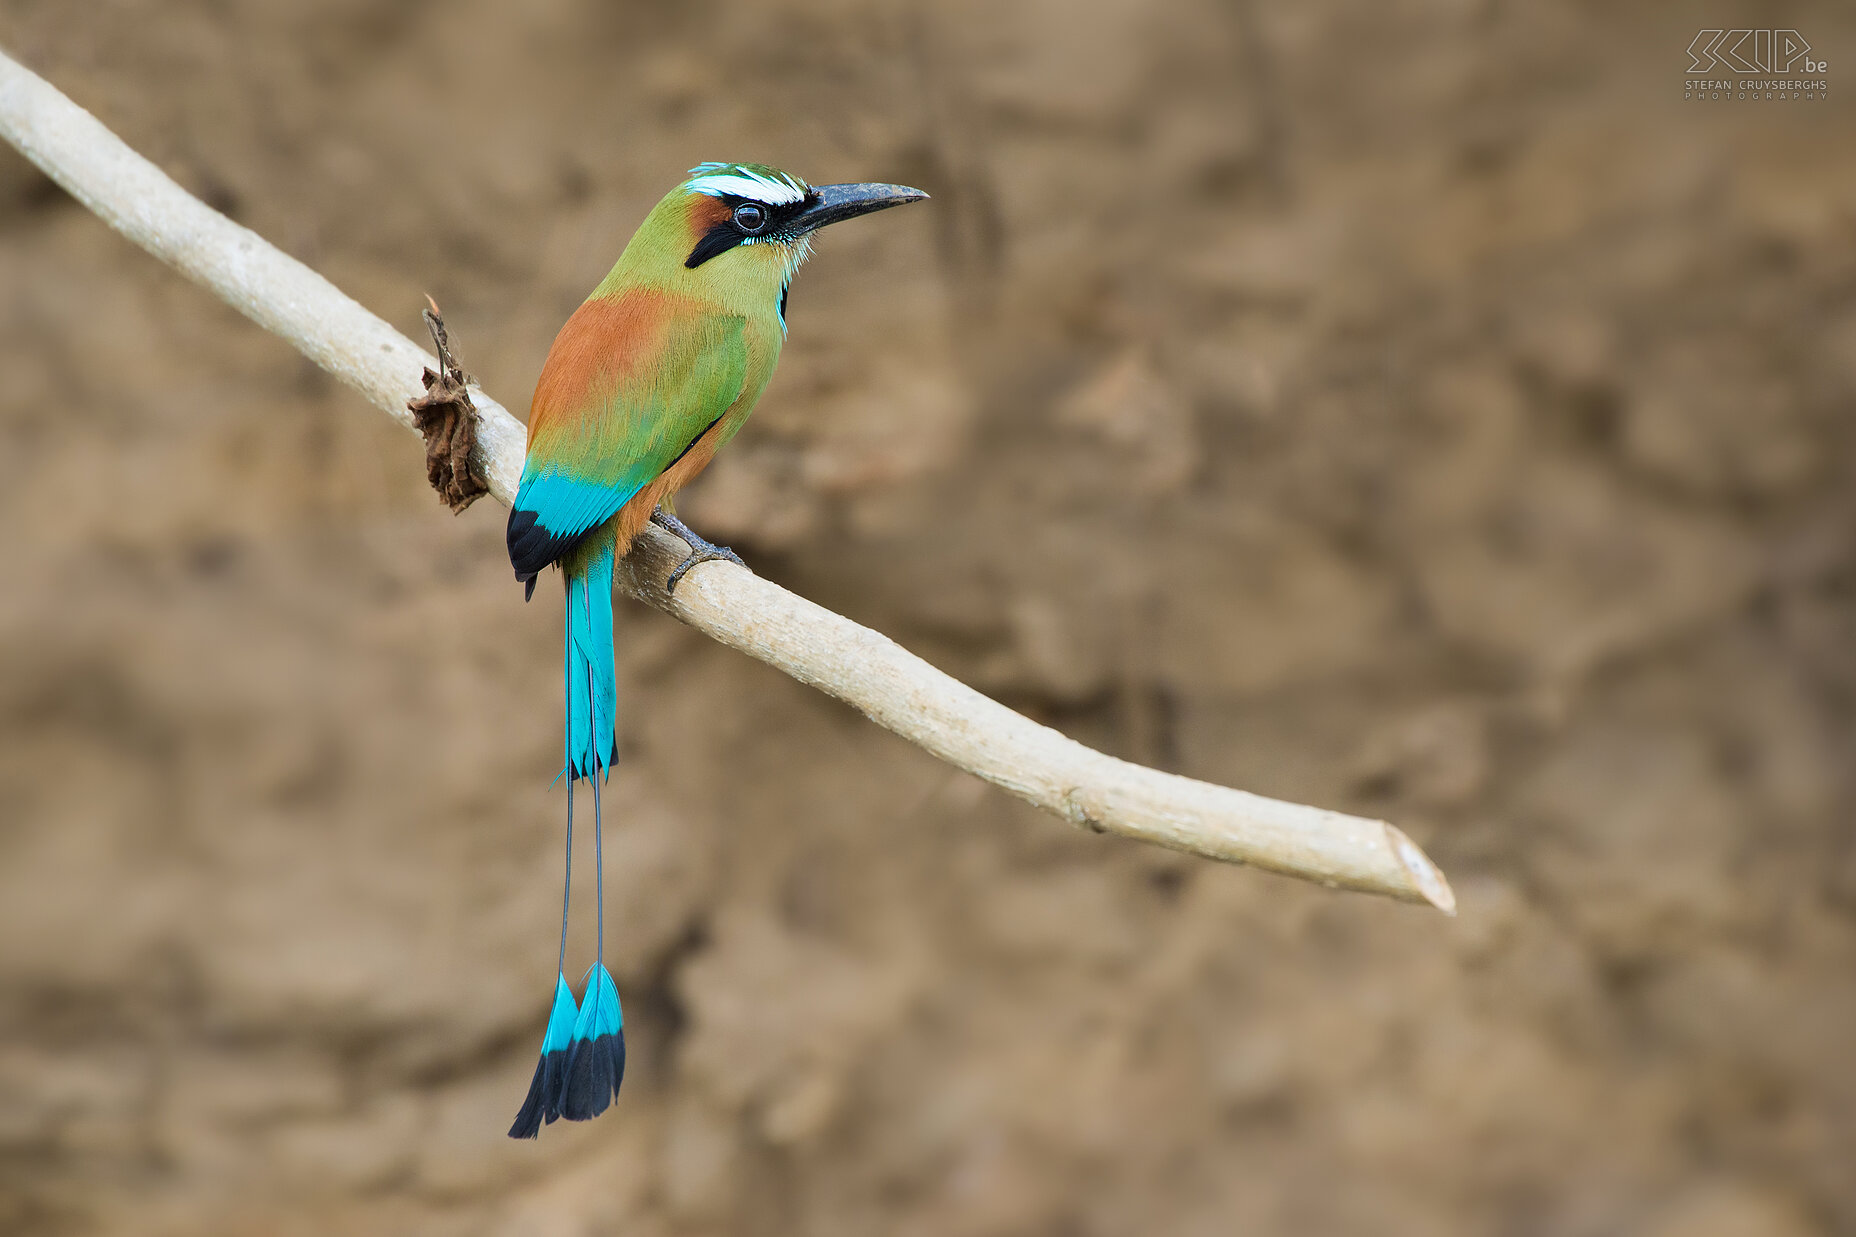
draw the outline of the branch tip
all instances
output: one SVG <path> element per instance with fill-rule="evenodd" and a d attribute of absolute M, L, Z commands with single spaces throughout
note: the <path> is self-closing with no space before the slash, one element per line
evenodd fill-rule
<path fill-rule="evenodd" d="M 1384 825 L 1388 841 L 1400 863 L 1409 875 L 1414 886 L 1424 899 L 1447 915 L 1454 917 L 1457 911 L 1455 895 L 1447 879 L 1423 851 L 1403 831 L 1388 823 Z"/>

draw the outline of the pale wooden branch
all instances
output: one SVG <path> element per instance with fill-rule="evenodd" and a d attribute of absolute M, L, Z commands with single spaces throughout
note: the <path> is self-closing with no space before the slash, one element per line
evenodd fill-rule
<path fill-rule="evenodd" d="M 684 552 L 682 542 L 652 527 L 624 563 L 620 585 L 628 594 L 855 707 L 882 726 L 1073 824 L 1230 862 L 1246 863 L 1331 886 L 1373 892 L 1454 911 L 1454 895 L 1442 874 L 1403 832 L 1384 822 L 1283 802 L 1148 769 L 1097 753 L 986 698 L 938 671 L 886 638 L 726 562 L 706 563 L 690 573 L 673 597 L 662 584 Z M 42 79 L 0 53 L 0 128 L 7 140 L 109 225 L 286 340 L 410 429 L 407 401 L 421 393 L 420 374 L 436 360 L 311 270 L 197 200 Z M 480 415 L 477 467 L 495 496 L 507 504 L 515 494 L 525 449 L 525 429 L 501 404 L 472 389 Z"/>

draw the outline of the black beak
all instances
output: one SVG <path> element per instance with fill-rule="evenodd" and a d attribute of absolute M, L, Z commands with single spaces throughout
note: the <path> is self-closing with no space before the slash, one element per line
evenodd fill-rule
<path fill-rule="evenodd" d="M 892 184 L 870 183 L 852 183 L 814 186 L 803 208 L 792 220 L 790 226 L 800 233 L 809 232 L 832 223 L 900 205 L 926 199 L 929 195 L 917 189 Z"/>

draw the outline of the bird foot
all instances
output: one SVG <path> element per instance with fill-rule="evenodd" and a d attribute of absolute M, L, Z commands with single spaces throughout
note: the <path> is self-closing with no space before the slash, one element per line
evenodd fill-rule
<path fill-rule="evenodd" d="M 651 521 L 684 540 L 692 552 L 667 576 L 666 593 L 673 593 L 678 582 L 694 566 L 703 562 L 721 560 L 745 567 L 745 562 L 732 549 L 711 543 L 697 534 L 675 516 L 658 507 L 652 514 Z"/>

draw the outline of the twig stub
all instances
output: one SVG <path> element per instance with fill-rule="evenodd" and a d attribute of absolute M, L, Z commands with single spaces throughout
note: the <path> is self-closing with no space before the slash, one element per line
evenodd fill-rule
<path fill-rule="evenodd" d="M 426 393 L 406 403 L 424 440 L 428 481 L 454 513 L 460 512 L 489 490 L 472 466 L 479 417 L 467 389 L 467 376 L 452 356 L 443 319 L 435 303 L 428 297 L 428 308 L 421 312 L 432 337 L 442 367 L 436 372 L 427 366 L 421 374 Z"/>

